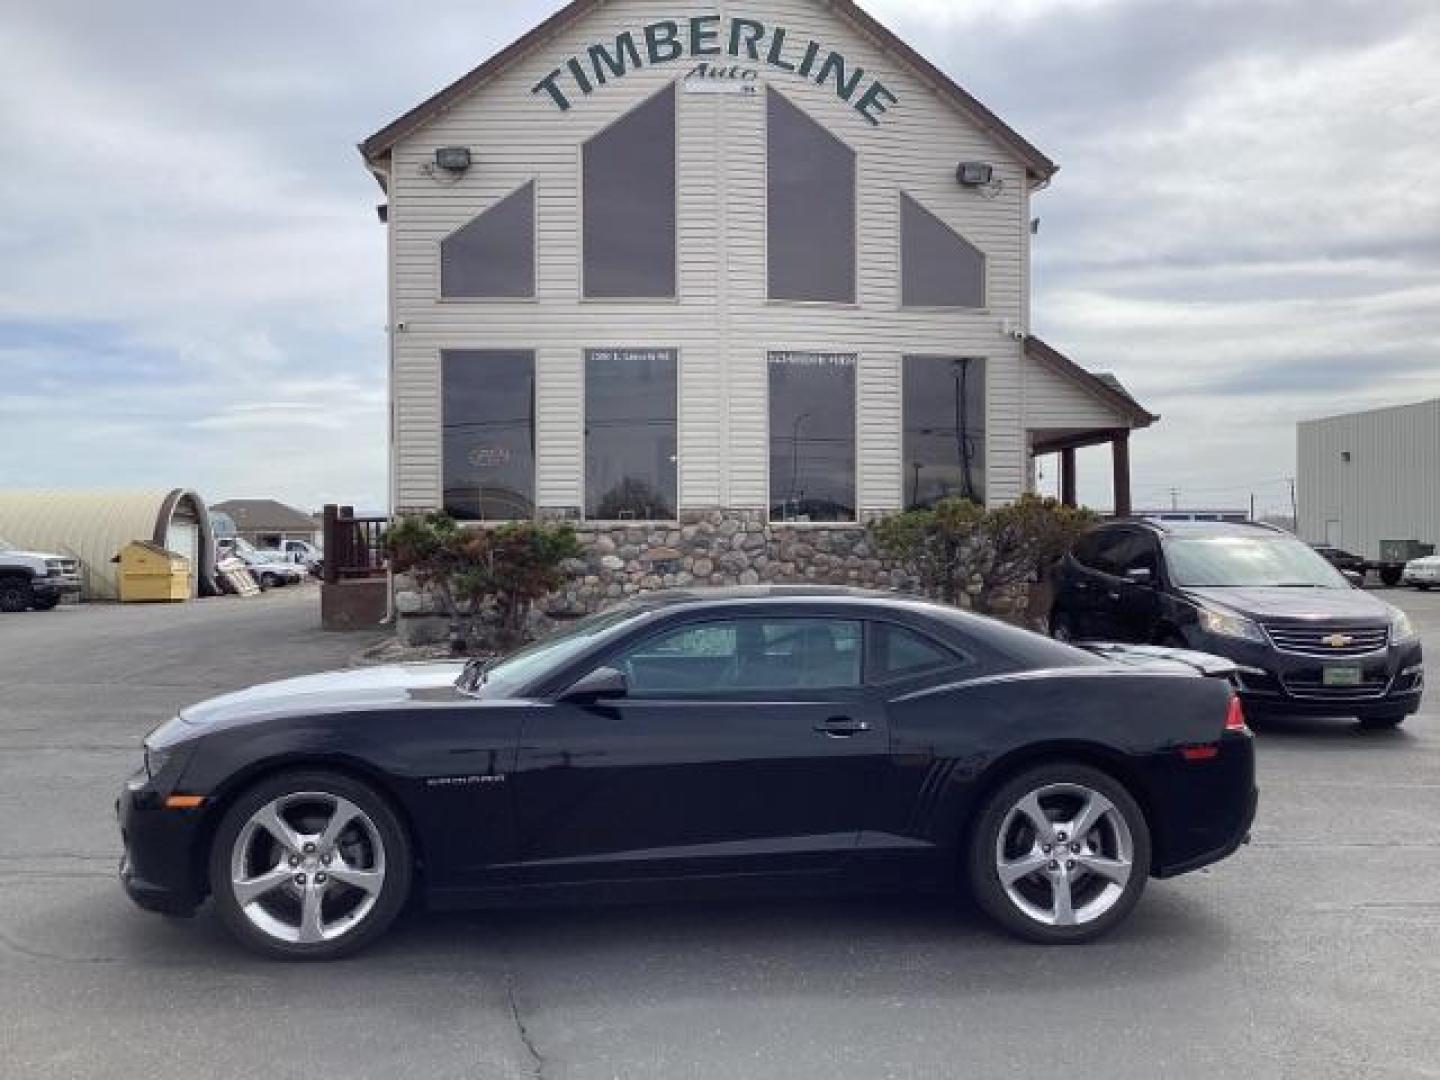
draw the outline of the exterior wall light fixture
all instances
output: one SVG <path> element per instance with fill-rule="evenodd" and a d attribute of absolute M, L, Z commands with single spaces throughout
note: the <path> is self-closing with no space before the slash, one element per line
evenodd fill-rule
<path fill-rule="evenodd" d="M 473 162 L 470 148 L 458 146 L 439 147 L 435 152 L 435 165 L 439 168 L 448 172 L 458 174 L 468 170 Z"/>
<path fill-rule="evenodd" d="M 994 168 L 992 164 L 981 162 L 962 162 L 957 169 L 957 180 L 962 186 L 971 187 L 981 187 L 991 184 L 994 179 Z"/>

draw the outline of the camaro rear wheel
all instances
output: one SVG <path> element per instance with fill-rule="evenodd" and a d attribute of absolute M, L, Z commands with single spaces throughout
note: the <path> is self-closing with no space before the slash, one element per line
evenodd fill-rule
<path fill-rule="evenodd" d="M 1028 940 L 1049 944 L 1074 943 L 1097 938 L 1125 918 L 1138 901 L 1148 879 L 1151 851 L 1149 831 L 1143 813 L 1123 785 L 1103 772 L 1085 765 L 1058 763 L 1030 769 L 1004 784 L 983 807 L 969 844 L 969 878 L 978 905 L 1007 930 Z"/>
<path fill-rule="evenodd" d="M 264 954 L 286 959 L 329 959 L 353 953 L 381 935 L 401 911 L 410 890 L 413 858 L 405 829 L 384 799 L 366 785 L 336 773 L 296 771 L 263 781 L 242 795 L 223 817 L 210 855 L 210 881 L 217 909 L 226 926 L 242 943 Z"/>

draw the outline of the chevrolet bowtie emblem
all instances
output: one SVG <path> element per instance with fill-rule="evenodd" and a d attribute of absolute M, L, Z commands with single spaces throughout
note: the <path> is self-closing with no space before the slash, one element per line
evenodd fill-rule
<path fill-rule="evenodd" d="M 1329 647 L 1338 649 L 1346 647 L 1354 643 L 1354 638 L 1348 635 L 1340 633 L 1336 633 L 1322 639 L 1322 643 Z"/>

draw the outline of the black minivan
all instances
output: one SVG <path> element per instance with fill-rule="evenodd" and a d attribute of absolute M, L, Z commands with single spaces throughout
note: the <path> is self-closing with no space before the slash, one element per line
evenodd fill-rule
<path fill-rule="evenodd" d="M 1145 643 L 1186 648 L 1224 656 L 1238 664 L 1242 697 L 1248 712 L 1356 716 L 1365 727 L 1394 727 L 1419 708 L 1423 690 L 1422 647 L 1417 633 L 1405 613 L 1356 587 L 1311 548 L 1279 528 L 1249 523 L 1122 520 L 1102 524 L 1084 535 L 1057 568 L 1050 629 L 1056 639 Z"/>

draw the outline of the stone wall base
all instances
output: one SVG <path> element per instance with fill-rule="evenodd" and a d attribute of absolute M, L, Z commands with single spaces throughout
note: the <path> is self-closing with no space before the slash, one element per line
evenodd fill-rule
<path fill-rule="evenodd" d="M 781 584 L 846 586 L 887 591 L 918 592 L 917 582 L 902 568 L 878 555 L 868 530 L 860 524 L 770 523 L 759 510 L 709 510 L 686 512 L 678 522 L 655 524 L 572 522 L 583 553 L 564 565 L 568 583 L 540 608 L 547 617 L 566 619 L 588 614 L 629 597 L 665 589 Z M 401 577 L 396 598 L 401 637 L 420 645 L 445 639 L 449 624 L 432 599 L 417 593 Z M 1003 614 L 1023 623 L 1029 592 L 1023 589 L 1000 605 Z"/>

